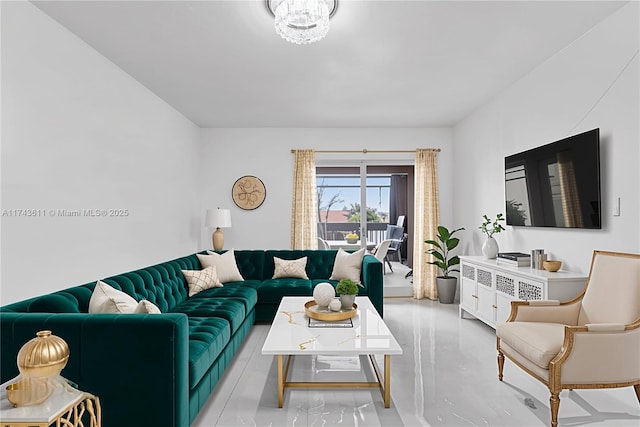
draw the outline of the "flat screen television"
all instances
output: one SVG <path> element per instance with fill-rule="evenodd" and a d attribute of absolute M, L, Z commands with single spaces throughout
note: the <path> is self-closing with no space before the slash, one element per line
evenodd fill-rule
<path fill-rule="evenodd" d="M 505 183 L 506 221 L 508 225 L 519 226 L 601 229 L 600 163 L 599 154 L 599 128 L 560 140 L 532 149 L 505 157 Z"/>

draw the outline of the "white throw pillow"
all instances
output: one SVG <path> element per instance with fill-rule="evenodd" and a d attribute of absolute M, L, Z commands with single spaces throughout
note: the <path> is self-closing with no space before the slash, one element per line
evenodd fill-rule
<path fill-rule="evenodd" d="M 135 308 L 133 313 L 140 314 L 160 314 L 161 312 L 159 308 L 154 304 L 147 300 L 141 300 Z"/>
<path fill-rule="evenodd" d="M 274 257 L 274 261 L 275 267 L 274 272 L 273 279 L 284 278 L 292 278 L 309 279 L 306 272 L 307 257 L 303 257 L 295 260 L 286 260 Z"/>
<path fill-rule="evenodd" d="M 99 280 L 96 284 L 89 303 L 89 313 L 133 313 L 138 303 L 134 298 L 127 294 L 114 288 L 107 284 Z"/>
<path fill-rule="evenodd" d="M 201 270 L 182 270 L 182 272 L 187 281 L 189 289 L 188 295 L 190 297 L 204 290 L 215 287 L 221 287 L 223 286 L 217 275 L 215 266 L 210 266 Z"/>
<path fill-rule="evenodd" d="M 235 250 L 231 249 L 221 255 L 214 252 L 208 251 L 209 255 L 196 254 L 203 268 L 215 265 L 218 278 L 222 283 L 235 282 L 244 280 L 237 266 L 234 251 Z"/>
<path fill-rule="evenodd" d="M 363 258 L 366 250 L 363 248 L 353 253 L 348 253 L 342 249 L 339 249 L 336 255 L 334 265 L 330 279 L 333 280 L 340 280 L 346 278 L 350 279 L 357 283 L 360 283 L 360 275 Z"/>

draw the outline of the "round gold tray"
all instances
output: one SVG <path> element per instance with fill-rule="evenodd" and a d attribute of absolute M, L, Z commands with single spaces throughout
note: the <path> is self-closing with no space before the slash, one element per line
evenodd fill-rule
<path fill-rule="evenodd" d="M 305 313 L 310 317 L 317 320 L 326 321 L 334 321 L 345 320 L 351 318 L 355 316 L 357 312 L 357 304 L 354 303 L 352 310 L 341 310 L 336 312 L 328 310 L 319 310 L 319 307 L 314 300 L 310 300 L 305 303 Z"/>

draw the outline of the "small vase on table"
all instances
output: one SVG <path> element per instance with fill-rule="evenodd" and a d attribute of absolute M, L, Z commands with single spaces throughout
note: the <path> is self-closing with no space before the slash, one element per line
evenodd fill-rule
<path fill-rule="evenodd" d="M 488 237 L 484 243 L 482 247 L 482 252 L 486 259 L 494 259 L 496 258 L 499 251 L 499 248 L 496 240 L 492 237 Z"/>
<path fill-rule="evenodd" d="M 505 221 L 502 213 L 497 213 L 495 220 L 491 220 L 487 215 L 483 215 L 483 222 L 479 228 L 483 233 L 487 235 L 487 238 L 482 247 L 482 252 L 485 258 L 490 259 L 494 259 L 497 257 L 499 250 L 497 242 L 492 236 L 494 234 L 505 230 L 505 228 L 499 223 Z"/>

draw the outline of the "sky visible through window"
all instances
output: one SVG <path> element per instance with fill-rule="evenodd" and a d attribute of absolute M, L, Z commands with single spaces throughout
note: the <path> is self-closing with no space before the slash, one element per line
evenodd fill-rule
<path fill-rule="evenodd" d="M 317 185 L 319 189 L 324 187 L 324 192 L 322 196 L 322 200 L 319 200 L 321 210 L 326 209 L 327 204 L 333 195 L 338 194 L 338 198 L 343 201 L 334 204 L 331 208 L 332 211 L 346 209 L 348 210 L 351 206 L 360 203 L 360 177 L 357 175 L 317 175 Z M 388 217 L 389 211 L 390 175 L 382 176 L 367 176 L 367 206 L 376 210 L 380 216 Z"/>

